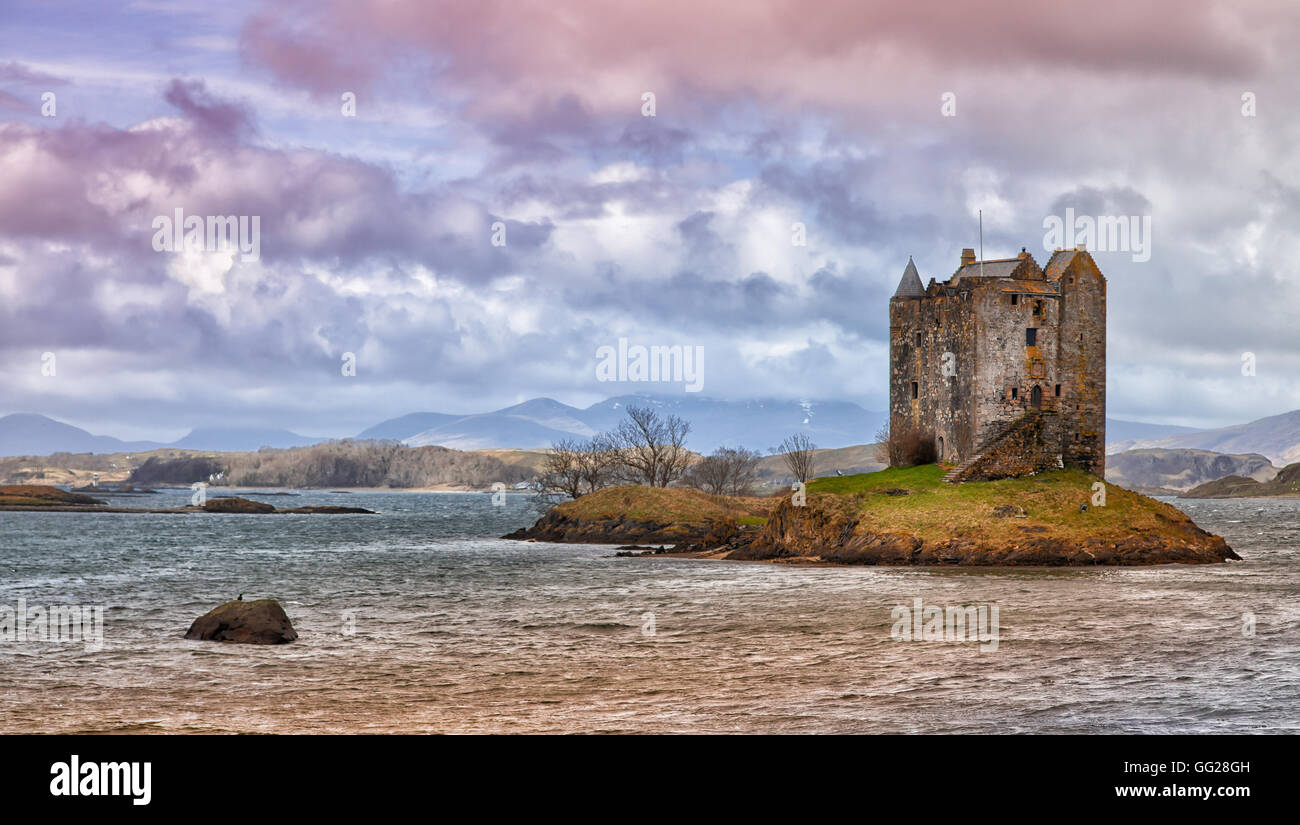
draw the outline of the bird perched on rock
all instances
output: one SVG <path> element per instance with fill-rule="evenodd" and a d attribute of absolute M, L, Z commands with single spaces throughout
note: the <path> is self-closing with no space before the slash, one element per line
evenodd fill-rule
<path fill-rule="evenodd" d="M 241 592 L 237 598 L 237 600 L 243 601 L 243 595 Z"/>

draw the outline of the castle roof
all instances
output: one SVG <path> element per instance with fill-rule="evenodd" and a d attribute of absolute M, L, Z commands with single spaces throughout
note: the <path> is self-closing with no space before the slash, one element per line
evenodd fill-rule
<path fill-rule="evenodd" d="M 988 260 L 981 262 L 976 262 L 960 266 L 954 274 L 954 278 L 971 277 L 1000 278 L 1007 278 L 1011 277 L 1020 264 L 1020 259 L 1016 258 Z"/>
<path fill-rule="evenodd" d="M 924 297 L 925 291 L 917 270 L 910 256 L 909 261 L 893 297 Z"/>
<path fill-rule="evenodd" d="M 1023 251 L 1018 257 L 979 261 L 973 260 L 973 256 L 964 258 L 962 263 L 951 278 L 950 283 L 957 284 L 964 278 L 1005 279 L 1043 279 L 1043 273 L 1031 255 Z"/>
<path fill-rule="evenodd" d="M 1005 293 L 1054 295 L 1059 293 L 1057 284 L 1035 279 L 1007 279 L 1006 283 L 1001 285 L 1000 292 Z"/>
<path fill-rule="evenodd" d="M 1062 274 L 1072 261 L 1079 251 L 1075 250 L 1056 250 L 1049 260 L 1045 269 L 1045 273 L 1048 280 L 1059 280 Z"/>

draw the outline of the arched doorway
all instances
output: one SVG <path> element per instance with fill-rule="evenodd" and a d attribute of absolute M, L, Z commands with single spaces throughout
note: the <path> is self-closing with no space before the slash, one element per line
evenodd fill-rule
<path fill-rule="evenodd" d="M 1032 388 L 1031 395 L 1031 407 L 1037 409 L 1041 407 L 1042 395 L 1041 389 L 1037 384 Z"/>
<path fill-rule="evenodd" d="M 945 459 L 944 444 L 944 440 L 941 435 L 938 439 L 937 447 L 938 459 L 941 463 Z"/>

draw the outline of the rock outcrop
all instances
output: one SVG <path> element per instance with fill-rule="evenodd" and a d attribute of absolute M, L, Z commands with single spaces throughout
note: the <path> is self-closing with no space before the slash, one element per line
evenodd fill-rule
<path fill-rule="evenodd" d="M 273 598 L 251 601 L 230 601 L 208 612 L 194 621 L 185 635 L 185 639 L 250 644 L 284 644 L 296 640 L 298 636 L 282 606 Z"/>
<path fill-rule="evenodd" d="M 374 514 L 374 511 L 358 507 L 349 507 L 334 505 L 311 505 L 294 508 L 279 509 L 267 503 L 254 501 L 239 497 L 229 497 L 206 501 L 202 509 L 206 512 L 221 513 L 253 514 Z"/>
<path fill-rule="evenodd" d="M 1283 467 L 1271 481 L 1261 482 L 1254 479 L 1237 475 L 1232 475 L 1199 485 L 1184 493 L 1179 497 L 1186 498 L 1221 498 L 1283 496 L 1300 496 L 1300 462 Z"/>
<path fill-rule="evenodd" d="M 553 509 L 531 527 L 517 530 L 503 537 L 508 539 L 571 543 L 614 544 L 639 544 L 663 542 L 674 543 L 693 543 L 705 540 L 716 528 L 714 523 L 698 525 L 632 518 L 624 516 L 586 519 Z"/>
<path fill-rule="evenodd" d="M 86 495 L 64 491 L 56 487 L 44 485 L 0 485 L 0 507 L 28 508 L 37 507 L 86 507 L 106 504 L 103 500 Z"/>
<path fill-rule="evenodd" d="M 205 502 L 202 508 L 205 512 L 220 513 L 241 513 L 262 514 L 275 512 L 276 508 L 272 505 L 262 502 L 254 501 L 239 497 L 230 497 L 210 500 Z"/>
<path fill-rule="evenodd" d="M 708 541 L 719 543 L 726 541 L 742 522 L 759 521 L 774 502 L 770 499 L 718 496 L 687 488 L 654 488 L 627 485 L 602 489 L 553 507 L 531 527 L 521 529 L 502 537 L 509 539 L 577 543 L 605 543 L 618 545 L 671 543 L 690 544 Z"/>

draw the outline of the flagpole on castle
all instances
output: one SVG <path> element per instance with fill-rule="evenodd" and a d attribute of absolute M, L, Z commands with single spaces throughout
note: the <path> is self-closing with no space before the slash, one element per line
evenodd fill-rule
<path fill-rule="evenodd" d="M 980 259 L 980 277 L 983 277 L 983 263 L 984 257 L 982 239 L 982 208 L 979 211 L 979 237 Z"/>

